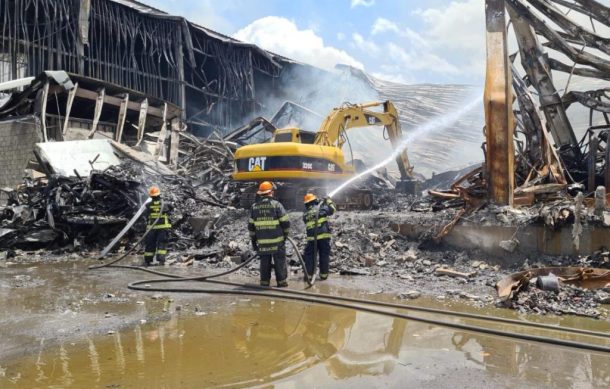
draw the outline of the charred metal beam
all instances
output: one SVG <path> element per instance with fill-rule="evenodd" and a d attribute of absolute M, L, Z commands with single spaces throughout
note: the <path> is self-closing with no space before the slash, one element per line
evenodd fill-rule
<path fill-rule="evenodd" d="M 592 136 L 589 143 L 588 168 L 587 190 L 590 192 L 594 191 L 596 187 L 596 169 L 597 155 L 599 140 L 596 136 Z"/>
<path fill-rule="evenodd" d="M 605 165 L 604 184 L 606 189 L 606 193 L 610 193 L 610 132 L 606 132 L 606 136 L 605 157 Z"/>
<path fill-rule="evenodd" d="M 519 6 L 523 5 L 517 0 L 507 0 L 509 14 L 518 40 L 521 63 L 525 70 L 530 81 L 538 93 L 541 107 L 545 114 L 549 128 L 555 142 L 556 147 L 560 149 L 560 154 L 566 164 L 581 160 L 581 152 L 577 146 L 578 142 L 564 108 L 563 103 L 553 83 L 549 64 L 535 33 L 524 14 L 522 9 L 520 13 L 511 5 L 516 2 Z"/>
<path fill-rule="evenodd" d="M 561 52 L 577 63 L 588 65 L 605 72 L 610 72 L 610 61 L 594 55 L 588 52 L 582 50 L 578 50 L 566 42 L 557 31 L 554 30 L 543 20 L 530 11 L 529 7 L 525 4 L 523 0 L 506 0 L 506 4 L 512 12 L 511 15 L 511 20 L 517 17 L 521 18 L 525 24 L 532 27 L 549 41 L 548 44 L 553 49 Z M 512 16 L 513 12 L 515 17 Z"/>
<path fill-rule="evenodd" d="M 514 173 L 513 169 L 514 161 L 513 140 L 514 120 L 511 105 L 512 101 L 511 72 L 507 54 L 505 10 L 504 0 L 486 0 L 486 31 L 487 63 L 484 99 L 487 149 L 486 148 L 487 173 L 489 181 L 488 188 L 490 199 L 499 204 L 512 205 L 514 188 Z"/>
<path fill-rule="evenodd" d="M 595 69 L 571 66 L 565 64 L 560 61 L 553 58 L 548 58 L 548 63 L 551 69 L 579 76 L 599 79 L 608 80 L 610 81 L 610 73 L 606 73 Z"/>
<path fill-rule="evenodd" d="M 578 37 L 588 47 L 596 48 L 605 53 L 610 55 L 610 39 L 601 36 L 595 33 L 590 31 L 575 23 L 560 10 L 547 0 L 528 0 L 528 2 L 559 26 L 574 37 Z"/>
<path fill-rule="evenodd" d="M 579 11 L 601 22 L 606 25 L 610 24 L 610 8 L 596 1 L 588 0 L 575 0 L 576 3 L 580 4 L 580 8 L 584 11 Z"/>
<path fill-rule="evenodd" d="M 610 92 L 610 90 L 606 89 L 595 91 L 590 91 L 586 92 L 572 91 L 563 96 L 562 100 L 566 108 L 574 102 L 578 102 L 584 106 L 593 110 L 600 112 L 606 113 L 610 113 L 610 103 L 606 102 L 600 100 L 599 97 L 604 96 Z"/>

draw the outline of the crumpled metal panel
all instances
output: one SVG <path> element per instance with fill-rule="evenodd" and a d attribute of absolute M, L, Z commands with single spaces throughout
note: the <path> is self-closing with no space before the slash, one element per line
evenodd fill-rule
<path fill-rule="evenodd" d="M 569 284 L 588 289 L 592 289 L 610 287 L 610 269 L 570 267 L 546 267 L 542 268 L 531 269 L 511 274 L 498 282 L 495 286 L 499 297 L 503 299 L 508 299 L 520 292 L 525 287 L 529 284 L 530 280 L 536 277 L 546 276 L 552 273 L 559 278 L 560 283 Z"/>

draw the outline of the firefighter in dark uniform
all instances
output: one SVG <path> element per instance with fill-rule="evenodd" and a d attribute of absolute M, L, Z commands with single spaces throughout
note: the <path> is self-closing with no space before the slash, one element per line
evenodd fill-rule
<path fill-rule="evenodd" d="M 144 266 L 151 266 L 155 256 L 160 265 L 164 265 L 167 252 L 168 233 L 171 228 L 171 224 L 169 218 L 169 213 L 173 207 L 169 204 L 165 203 L 161 207 L 160 189 L 153 185 L 149 190 L 149 195 L 153 201 L 148 204 L 146 212 L 147 218 L 147 229 L 151 229 L 145 240 Z"/>
<path fill-rule="evenodd" d="M 253 247 L 258 253 L 260 260 L 260 286 L 269 286 L 271 278 L 271 267 L 273 266 L 278 287 L 284 287 L 288 286 L 287 277 L 287 269 L 285 249 L 285 240 L 288 235 L 290 224 L 288 217 L 284 208 L 280 203 L 272 198 L 273 194 L 273 183 L 266 181 L 260 184 L 257 194 L 258 198 L 251 208 L 251 214 L 248 225 L 248 229 Z"/>
<path fill-rule="evenodd" d="M 328 221 L 328 217 L 332 215 L 336 212 L 336 207 L 333 201 L 328 197 L 320 202 L 315 195 L 311 193 L 307 193 L 304 198 L 304 201 L 306 209 L 303 215 L 303 219 L 306 225 L 307 243 L 304 254 L 304 258 L 308 274 L 310 279 L 313 277 L 314 271 L 316 244 L 317 242 L 317 251 L 319 259 L 320 280 L 327 280 L 329 273 L 329 265 L 331 249 L 330 242 L 332 235 Z"/>

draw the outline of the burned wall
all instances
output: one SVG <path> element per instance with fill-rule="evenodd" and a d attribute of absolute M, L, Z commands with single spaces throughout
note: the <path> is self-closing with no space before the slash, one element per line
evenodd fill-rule
<path fill-rule="evenodd" d="M 192 23 L 183 18 L 169 15 L 140 3 L 128 0 L 32 0 L 26 1 L 0 0 L 0 82 L 28 76 L 35 76 L 46 70 L 61 70 L 115 84 L 178 105 L 184 112 L 184 119 L 191 130 L 203 135 L 214 130 L 225 131 L 237 125 L 260 106 L 257 86 L 273 84 L 287 60 L 267 52 L 253 45 L 242 43 Z"/>
<path fill-rule="evenodd" d="M 42 141 L 40 129 L 36 118 L 32 116 L 28 116 L 19 118 L 1 121 L 0 122 L 0 187 L 12 187 L 23 181 L 24 169 L 27 165 L 29 160 L 34 158 L 32 151 L 35 143 Z"/>

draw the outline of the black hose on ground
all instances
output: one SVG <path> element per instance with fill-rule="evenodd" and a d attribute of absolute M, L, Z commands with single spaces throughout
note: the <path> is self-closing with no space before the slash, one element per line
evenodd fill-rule
<path fill-rule="evenodd" d="M 610 333 L 592 331 L 573 328 L 561 327 L 545 324 L 498 317 L 492 317 L 468 313 L 442 310 L 433 308 L 359 299 L 341 296 L 334 296 L 282 288 L 265 287 L 256 285 L 251 285 L 222 281 L 210 280 L 215 278 L 230 274 L 244 267 L 257 257 L 255 253 L 241 264 L 226 271 L 204 276 L 186 277 L 170 273 L 159 271 L 144 267 L 129 265 L 115 265 L 116 261 L 100 266 L 91 267 L 88 269 L 98 269 L 103 267 L 124 268 L 143 271 L 168 278 L 136 281 L 129 284 L 128 288 L 135 290 L 166 292 L 179 292 L 184 291 L 164 288 L 143 288 L 138 285 L 158 283 L 195 281 L 213 283 L 235 287 L 246 287 L 253 289 L 266 291 L 270 289 L 285 294 L 295 295 L 297 300 L 301 297 L 307 298 L 328 299 L 358 304 L 372 305 L 387 308 L 412 310 L 425 313 L 445 315 L 477 320 L 529 327 L 552 331 L 556 331 L 596 337 L 610 338 Z M 210 290 L 195 289 L 195 292 L 205 293 Z M 295 242 L 290 238 L 289 239 L 298 253 Z M 303 266 L 304 262 L 301 256 L 297 254 Z M 349 306 L 354 309 L 359 309 L 359 307 Z M 218 291 L 213 293 L 222 293 L 225 291 Z M 267 294 L 259 294 L 265 298 Z M 388 311 L 377 312 L 381 314 Z"/>
<path fill-rule="evenodd" d="M 448 315 L 471 319 L 503 323 L 582 335 L 610 338 L 610 334 L 571 328 L 563 328 L 544 324 L 458 312 L 446 311 L 431 308 L 365 300 L 347 297 L 327 295 L 294 290 L 243 284 L 212 280 L 211 279 L 232 273 L 242 268 L 256 258 L 256 253 L 239 265 L 226 271 L 206 276 L 186 277 L 170 273 L 162 272 L 138 266 L 114 264 L 125 258 L 144 238 L 152 229 L 158 218 L 129 251 L 117 259 L 101 265 L 88 267 L 92 270 L 106 267 L 125 268 L 139 270 L 166 277 L 162 279 L 141 280 L 133 282 L 128 285 L 128 289 L 144 291 L 245 295 L 276 298 L 315 303 L 383 315 L 456 329 L 482 333 L 497 336 L 556 345 L 601 352 L 610 353 L 610 347 L 533 335 L 514 333 L 482 327 L 443 321 L 367 307 L 369 305 L 387 308 L 404 309 L 436 314 Z M 252 290 L 203 289 L 193 288 L 151 288 L 149 284 L 172 282 L 185 282 L 188 281 L 197 281 L 241 288 L 245 287 Z M 307 275 L 305 263 L 294 241 L 289 236 L 288 241 L 292 244 L 304 270 Z M 313 285 L 315 278 L 311 283 L 307 276 L 309 287 Z M 354 305 L 345 302 L 360 304 Z M 262 292 L 254 290 L 266 290 Z"/>
<path fill-rule="evenodd" d="M 137 281 L 129 284 L 128 289 L 143 291 L 190 293 L 225 294 L 236 295 L 244 295 L 275 298 L 305 302 L 327 305 L 340 308 L 353 309 L 369 313 L 377 314 L 455 329 L 526 341 L 533 341 L 541 343 L 607 353 L 610 353 L 610 347 L 587 343 L 566 340 L 534 335 L 523 334 L 464 324 L 454 323 L 372 308 L 366 306 L 349 304 L 341 302 L 332 301 L 336 296 L 309 294 L 301 291 L 304 295 L 288 295 L 289 290 L 264 287 L 254 285 L 238 284 L 219 281 L 204 280 L 211 277 L 201 277 L 200 281 L 247 288 L 252 290 L 220 289 L 176 288 L 152 288 L 149 284 L 166 282 L 187 281 L 186 279 L 164 279 Z M 360 300 L 359 304 L 370 305 L 380 305 L 376 302 Z M 494 321 L 490 318 L 481 316 L 481 320 Z M 269 290 L 273 292 L 262 292 L 254 291 L 261 289 Z M 558 327 L 550 329 L 557 331 Z M 145 284 L 147 286 L 139 286 Z"/>
<path fill-rule="evenodd" d="M 447 322 L 367 307 L 366 305 L 421 311 L 428 313 L 450 315 L 479 320 L 505 323 L 554 331 L 572 333 L 583 335 L 609 338 L 610 334 L 571 328 L 565 328 L 536 323 L 457 312 L 444 311 L 428 308 L 389 303 L 326 295 L 287 289 L 244 284 L 212 280 L 211 279 L 232 273 L 251 262 L 256 256 L 254 255 L 238 266 L 223 272 L 210 275 L 193 277 L 185 277 L 138 266 L 122 265 L 107 265 L 107 267 L 126 268 L 143 271 L 168 278 L 135 281 L 127 285 L 130 290 L 146 291 L 188 293 L 228 294 L 235 295 L 245 295 L 275 298 L 315 303 L 356 310 L 410 320 L 457 329 L 522 340 L 532 341 L 593 351 L 610 353 L 610 347 L 533 335 L 514 333 L 477 326 Z M 184 288 L 151 288 L 150 284 L 172 282 L 186 282 L 188 281 L 196 281 L 249 289 L 245 290 Z M 344 302 L 352 302 L 361 305 L 353 305 Z M 346 301 L 339 302 L 331 300 Z"/>

